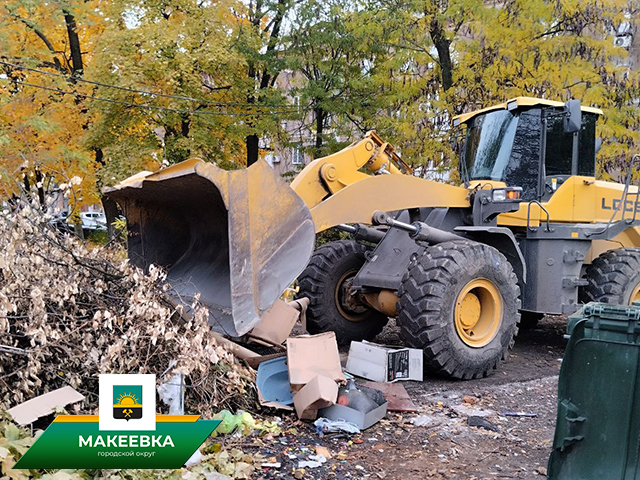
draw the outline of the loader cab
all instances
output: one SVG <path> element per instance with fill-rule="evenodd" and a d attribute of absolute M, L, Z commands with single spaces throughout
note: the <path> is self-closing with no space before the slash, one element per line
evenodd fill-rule
<path fill-rule="evenodd" d="M 594 177 L 596 145 L 595 129 L 597 117 L 602 111 L 593 108 L 581 107 L 576 103 L 568 104 L 524 97 L 519 97 L 500 105 L 454 118 L 454 125 L 466 124 L 465 142 L 460 163 L 460 177 L 467 183 L 486 185 L 492 189 L 503 184 L 521 187 L 523 201 L 547 201 L 565 180 L 574 175 Z"/>

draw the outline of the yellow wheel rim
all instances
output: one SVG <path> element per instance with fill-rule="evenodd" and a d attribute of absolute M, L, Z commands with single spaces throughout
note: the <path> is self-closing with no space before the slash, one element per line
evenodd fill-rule
<path fill-rule="evenodd" d="M 456 331 L 463 342 L 470 347 L 479 348 L 488 344 L 495 336 L 502 321 L 502 297 L 497 287 L 489 279 L 479 278 L 471 281 L 464 286 L 456 299 L 454 314 Z"/>
<path fill-rule="evenodd" d="M 640 302 L 640 284 L 635 287 L 635 288 L 632 292 L 630 297 L 629 304 L 631 304 L 634 302 Z"/>

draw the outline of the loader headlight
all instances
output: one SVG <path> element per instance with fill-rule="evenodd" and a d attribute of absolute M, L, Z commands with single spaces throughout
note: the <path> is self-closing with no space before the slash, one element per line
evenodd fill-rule
<path fill-rule="evenodd" d="M 520 201 L 521 199 L 522 189 L 519 187 L 511 187 L 513 188 L 493 189 L 492 194 L 492 201 L 497 202 Z"/>

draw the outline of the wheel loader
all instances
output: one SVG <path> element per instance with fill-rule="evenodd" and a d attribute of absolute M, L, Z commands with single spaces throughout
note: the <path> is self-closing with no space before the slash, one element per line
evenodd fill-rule
<path fill-rule="evenodd" d="M 596 123 L 602 112 L 573 100 L 565 103 L 521 96 L 497 105 L 453 118 L 453 124 L 466 138 L 459 164 L 461 182 L 459 186 L 432 181 L 414 175 L 391 146 L 373 132 L 339 152 L 310 162 L 288 186 L 263 160 L 239 171 L 225 171 L 203 160 L 190 160 L 154 173 L 143 172 L 106 191 L 106 199 L 119 203 L 127 218 L 130 261 L 145 268 L 152 264 L 166 268 L 177 299 L 187 306 L 195 294 L 209 307 L 211 326 L 229 336 L 238 338 L 251 330 L 274 301 L 297 279 L 300 297 L 310 298 L 306 328 L 312 333 L 335 331 L 340 343 L 375 338 L 391 317 L 395 317 L 406 346 L 423 349 L 427 371 L 460 380 L 488 376 L 505 360 L 521 325 L 533 324 L 544 315 L 568 315 L 588 301 L 627 304 L 640 299 L 640 191 L 632 182 L 633 161 L 624 184 L 596 180 Z M 315 234 L 334 227 L 348 233 L 351 238 L 324 244 L 314 251 Z"/>

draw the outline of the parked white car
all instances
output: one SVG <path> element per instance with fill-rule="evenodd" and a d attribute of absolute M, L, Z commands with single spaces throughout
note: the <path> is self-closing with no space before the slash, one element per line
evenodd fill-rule
<path fill-rule="evenodd" d="M 107 230 L 107 222 L 105 214 L 100 212 L 82 212 L 80 216 L 82 223 L 82 228 L 88 230 Z"/>

